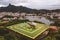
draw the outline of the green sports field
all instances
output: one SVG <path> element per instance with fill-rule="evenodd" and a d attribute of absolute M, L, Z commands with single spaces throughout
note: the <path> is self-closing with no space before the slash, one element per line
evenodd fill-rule
<path fill-rule="evenodd" d="M 34 39 L 39 35 L 41 35 L 41 33 L 48 29 L 48 26 L 44 24 L 38 23 L 37 24 L 35 30 L 34 28 L 30 28 L 30 26 L 27 22 L 23 22 L 23 23 L 16 24 L 8 27 L 10 29 L 16 32 L 28 37 Z"/>

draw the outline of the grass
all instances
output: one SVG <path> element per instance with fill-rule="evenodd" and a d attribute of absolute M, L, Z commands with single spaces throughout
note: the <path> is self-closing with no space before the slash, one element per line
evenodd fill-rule
<path fill-rule="evenodd" d="M 0 40 L 5 40 L 4 37 L 5 36 L 0 36 Z"/>
<path fill-rule="evenodd" d="M 23 35 L 31 38 L 34 39 L 43 32 L 48 29 L 48 26 L 44 24 L 37 23 L 35 30 L 34 28 L 30 28 L 30 25 L 25 22 L 17 24 L 16 25 L 8 26 L 8 28 L 14 31 Z"/>

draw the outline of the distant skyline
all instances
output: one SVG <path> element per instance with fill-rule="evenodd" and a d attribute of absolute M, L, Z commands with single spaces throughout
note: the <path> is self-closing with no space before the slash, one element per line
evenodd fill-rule
<path fill-rule="evenodd" d="M 19 6 L 23 6 L 34 9 L 60 9 L 60 0 L 0 0 L 0 7 L 5 7 L 9 5 L 10 2 L 12 5 Z"/>

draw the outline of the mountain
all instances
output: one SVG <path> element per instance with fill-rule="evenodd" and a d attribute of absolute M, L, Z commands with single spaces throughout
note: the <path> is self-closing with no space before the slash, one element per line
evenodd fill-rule
<path fill-rule="evenodd" d="M 44 13 L 50 12 L 48 13 L 53 12 L 60 12 L 60 9 L 53 10 L 41 9 L 40 10 L 34 9 L 29 8 L 21 6 L 15 6 L 10 4 L 6 7 L 0 7 L 0 12 L 18 12 L 22 13 L 20 12 L 31 13 L 41 13 L 39 12 Z"/>
<path fill-rule="evenodd" d="M 28 8 L 26 7 L 20 6 L 16 6 L 9 4 L 9 6 L 5 7 L 1 7 L 0 10 L 0 12 L 24 12 L 29 13 L 34 11 L 38 11 L 37 10 Z"/>

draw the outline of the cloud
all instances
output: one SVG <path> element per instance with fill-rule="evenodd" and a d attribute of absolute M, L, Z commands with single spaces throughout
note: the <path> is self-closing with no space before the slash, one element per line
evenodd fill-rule
<path fill-rule="evenodd" d="M 7 6 L 9 3 L 9 1 L 7 0 L 0 0 L 0 7 L 2 5 Z"/>
<path fill-rule="evenodd" d="M 5 5 L 0 5 L 0 7 L 5 7 Z"/>
<path fill-rule="evenodd" d="M 8 5 L 10 2 L 12 5 L 19 6 L 21 5 L 24 6 L 31 8 L 40 9 L 44 9 L 42 8 L 47 9 L 49 9 L 60 8 L 60 0 L 0 0 L 0 4 L 3 5 Z"/>

